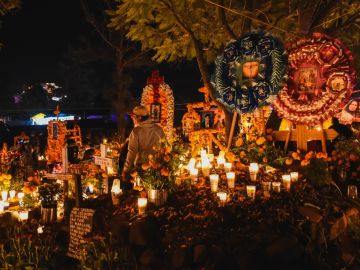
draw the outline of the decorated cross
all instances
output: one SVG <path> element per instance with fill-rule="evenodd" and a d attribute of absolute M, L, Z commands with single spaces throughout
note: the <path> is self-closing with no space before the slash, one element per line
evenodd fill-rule
<path fill-rule="evenodd" d="M 276 141 L 284 141 L 285 145 L 284 150 L 287 151 L 289 141 L 296 141 L 298 150 L 299 149 L 307 152 L 307 142 L 314 140 L 321 140 L 322 144 L 322 151 L 326 153 L 326 140 L 332 140 L 336 138 L 338 134 L 335 130 L 331 129 L 323 129 L 323 125 L 320 125 L 320 129 L 309 129 L 308 126 L 302 125 L 297 125 L 293 131 L 290 126 L 290 130 L 280 131 L 274 131 L 273 136 Z"/>

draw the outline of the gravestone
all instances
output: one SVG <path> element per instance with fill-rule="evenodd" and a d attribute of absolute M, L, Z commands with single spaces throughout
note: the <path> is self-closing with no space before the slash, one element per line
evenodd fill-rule
<path fill-rule="evenodd" d="M 96 210 L 85 208 L 74 207 L 71 212 L 70 219 L 70 237 L 68 251 L 67 256 L 80 260 L 83 253 L 81 246 L 82 244 L 86 243 L 86 235 L 92 232 L 93 224 L 93 217 Z"/>

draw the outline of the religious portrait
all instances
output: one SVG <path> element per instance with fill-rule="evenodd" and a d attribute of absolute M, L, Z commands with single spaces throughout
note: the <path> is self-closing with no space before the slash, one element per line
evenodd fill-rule
<path fill-rule="evenodd" d="M 214 127 L 214 112 L 210 111 L 203 111 L 201 115 L 201 128 L 208 129 L 210 129 Z"/>
<path fill-rule="evenodd" d="M 298 83 L 298 91 L 301 92 L 311 93 L 315 92 L 317 79 L 317 69 L 315 68 L 300 68 L 299 72 Z"/>
<path fill-rule="evenodd" d="M 161 121 L 161 104 L 157 103 L 153 103 L 152 105 L 151 103 L 150 114 L 150 118 L 156 123 L 160 123 Z"/>
<path fill-rule="evenodd" d="M 332 91 L 336 92 L 340 92 L 347 88 L 347 79 L 345 76 L 337 75 L 336 75 L 331 78 L 330 78 L 329 82 L 329 86 Z"/>

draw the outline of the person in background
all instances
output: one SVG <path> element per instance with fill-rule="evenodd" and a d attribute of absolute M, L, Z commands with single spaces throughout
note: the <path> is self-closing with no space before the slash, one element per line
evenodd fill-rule
<path fill-rule="evenodd" d="M 130 134 L 128 144 L 128 151 L 124 166 L 122 173 L 122 178 L 124 182 L 129 182 L 129 173 L 134 166 L 141 164 L 142 157 L 146 157 L 150 154 L 154 153 L 153 147 L 158 144 L 161 139 L 165 137 L 165 135 L 161 127 L 153 122 L 149 117 L 149 113 L 145 106 L 136 106 L 133 110 L 131 116 L 134 123 L 134 127 Z"/>

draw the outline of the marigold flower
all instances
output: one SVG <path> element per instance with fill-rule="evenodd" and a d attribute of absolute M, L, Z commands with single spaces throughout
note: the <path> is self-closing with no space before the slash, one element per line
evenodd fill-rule
<path fill-rule="evenodd" d="M 150 168 L 150 165 L 148 164 L 142 164 L 141 167 L 143 170 L 146 170 Z"/>
<path fill-rule="evenodd" d="M 265 143 L 266 141 L 267 140 L 263 137 L 259 137 L 256 141 L 256 142 L 257 145 L 261 145 Z"/>
<path fill-rule="evenodd" d="M 310 161 L 306 159 L 301 161 L 301 166 L 305 166 L 309 165 Z"/>
<path fill-rule="evenodd" d="M 169 162 L 171 159 L 170 155 L 165 155 L 164 157 L 164 161 Z"/>
<path fill-rule="evenodd" d="M 240 136 L 236 141 L 235 145 L 237 146 L 235 147 L 239 147 L 242 146 L 244 142 L 242 138 Z"/>
<path fill-rule="evenodd" d="M 164 177 L 169 176 L 169 170 L 166 168 L 162 168 L 160 172 L 162 176 L 166 176 Z"/>
<path fill-rule="evenodd" d="M 293 159 L 292 158 L 288 158 L 285 160 L 285 164 L 289 166 L 293 164 Z"/>

